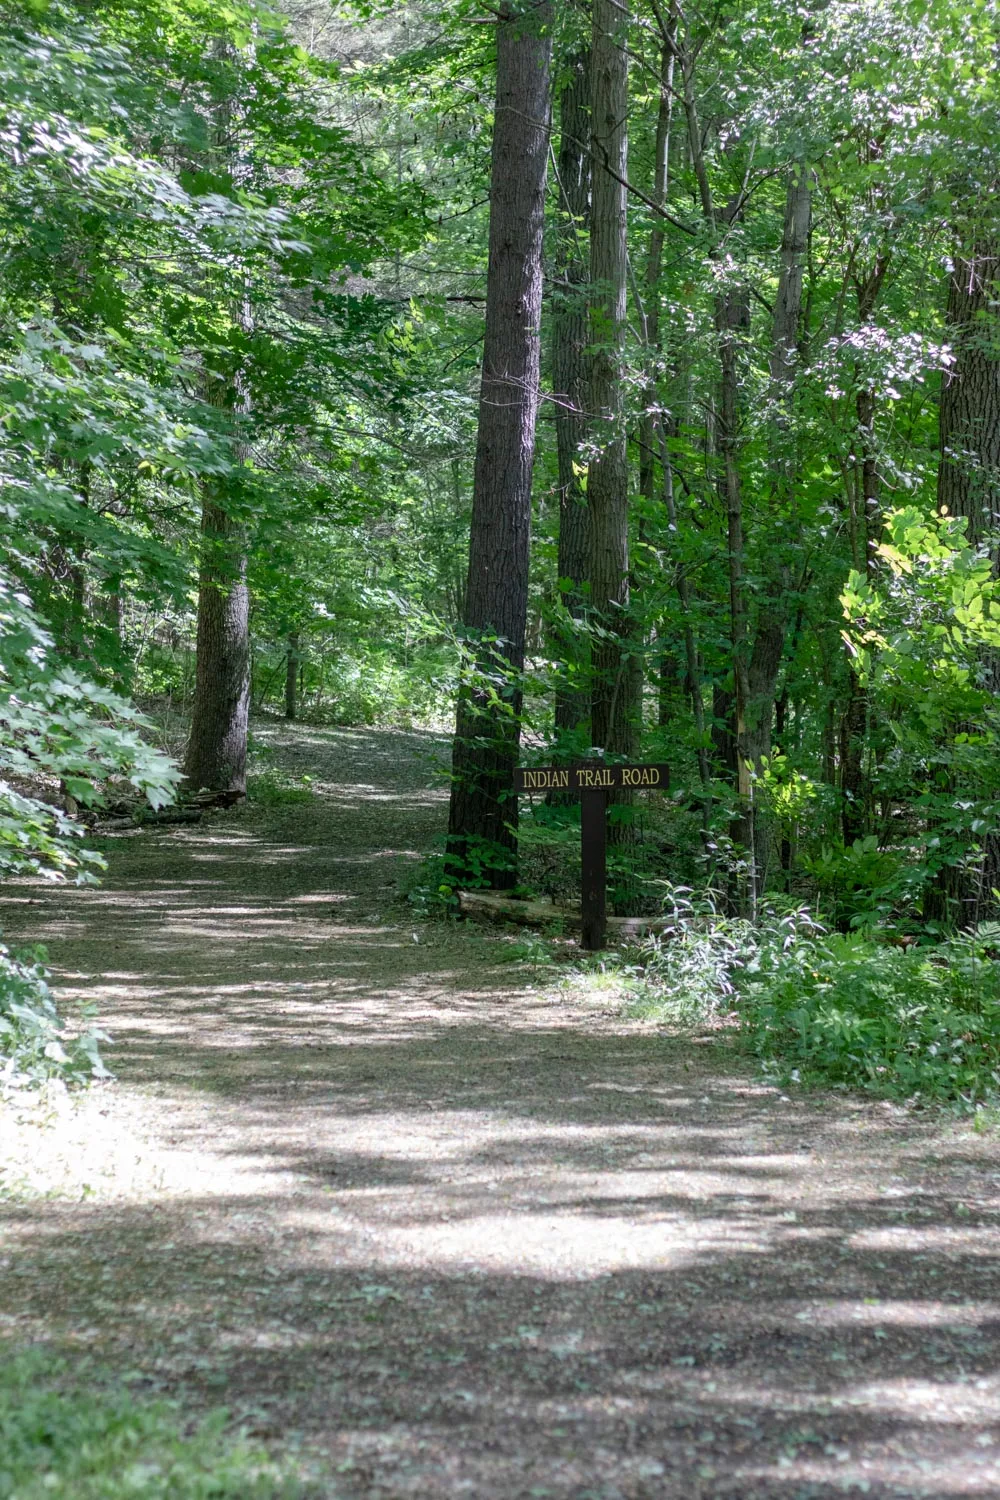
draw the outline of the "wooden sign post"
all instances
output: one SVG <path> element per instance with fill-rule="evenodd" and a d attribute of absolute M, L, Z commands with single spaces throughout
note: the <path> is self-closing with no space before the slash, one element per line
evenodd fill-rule
<path fill-rule="evenodd" d="M 579 793 L 581 801 L 581 886 L 582 948 L 595 952 L 604 946 L 606 934 L 607 793 L 617 789 L 666 789 L 669 784 L 669 768 L 665 765 L 605 765 L 596 761 L 590 764 L 567 767 L 543 767 L 519 768 L 515 773 L 515 789 L 520 793 L 559 791 Z"/>

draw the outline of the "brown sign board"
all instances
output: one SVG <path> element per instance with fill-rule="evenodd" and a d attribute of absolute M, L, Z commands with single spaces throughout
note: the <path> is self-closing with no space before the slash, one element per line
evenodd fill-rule
<path fill-rule="evenodd" d="M 523 793 L 556 791 L 561 790 L 573 792 L 627 789 L 666 789 L 669 785 L 669 769 L 665 764 L 642 765 L 595 765 L 564 767 L 540 767 L 520 768 L 515 771 L 515 789 Z"/>
<path fill-rule="evenodd" d="M 669 789 L 669 768 L 664 764 L 638 765 L 605 765 L 596 760 L 588 764 L 563 767 L 530 767 L 515 769 L 515 790 L 522 793 L 575 792 L 580 794 L 581 816 L 581 907 L 583 948 L 594 951 L 604 946 L 606 927 L 606 857 L 608 792 L 616 790 Z"/>

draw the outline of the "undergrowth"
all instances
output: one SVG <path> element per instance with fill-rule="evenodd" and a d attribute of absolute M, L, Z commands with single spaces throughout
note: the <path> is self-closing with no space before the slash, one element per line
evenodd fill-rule
<path fill-rule="evenodd" d="M 191 1432 L 172 1403 L 139 1401 L 126 1391 L 108 1392 L 67 1387 L 65 1366 L 35 1351 L 0 1360 L 0 1500 L 190 1500 L 275 1500 L 302 1494 L 294 1480 L 257 1447 L 226 1433 L 226 1413 L 214 1413 Z"/>
<path fill-rule="evenodd" d="M 27 953 L 15 952 L 0 943 L 0 1088 L 37 1086 L 56 1078 L 67 1084 L 80 1084 L 109 1076 L 100 1054 L 100 1043 L 109 1038 L 91 1025 L 72 1038 L 67 1034 L 47 982 L 44 949 L 36 948 Z M 90 1021 L 90 1012 L 84 1012 L 84 1021 Z"/>
<path fill-rule="evenodd" d="M 829 933 L 808 910 L 768 910 L 756 924 L 720 913 L 709 898 L 676 889 L 667 900 L 669 929 L 642 945 L 627 986 L 633 1013 L 675 1023 L 701 1023 L 732 1014 L 745 1042 L 771 1075 L 783 1081 L 862 1089 L 889 1098 L 947 1102 L 972 1110 L 1000 1097 L 1000 924 L 983 924 L 973 932 L 925 946 L 901 946 L 886 932 Z"/>
<path fill-rule="evenodd" d="M 247 779 L 247 797 L 250 802 L 266 806 L 277 806 L 311 802 L 315 795 L 312 784 L 312 778 L 305 774 L 297 778 L 288 775 L 273 766 L 267 766 L 260 771 L 249 775 Z"/>

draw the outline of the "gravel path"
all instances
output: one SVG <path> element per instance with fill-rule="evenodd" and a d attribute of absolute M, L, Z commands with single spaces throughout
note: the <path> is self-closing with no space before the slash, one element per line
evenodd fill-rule
<path fill-rule="evenodd" d="M 511 941 L 474 930 L 413 924 L 394 896 L 398 880 L 442 826 L 440 744 L 425 735 L 303 730 L 270 733 L 283 766 L 317 778 L 312 804 L 242 809 L 198 825 L 118 839 L 100 891 L 8 891 L 0 916 L 7 933 L 47 941 L 64 993 L 93 998 L 115 1039 L 116 1086 L 52 1106 L 46 1128 L 36 1112 L 0 1111 L 0 1336 L 110 1363 L 139 1390 L 167 1391 L 196 1407 L 224 1403 L 263 1437 L 328 1459 L 321 1495 L 346 1499 L 651 1500 L 667 1497 L 1000 1496 L 1000 1174 L 995 1135 L 839 1098 L 792 1100 L 761 1084 L 719 1043 L 682 1042 L 617 1017 L 606 990 L 560 990 L 510 961 Z"/>

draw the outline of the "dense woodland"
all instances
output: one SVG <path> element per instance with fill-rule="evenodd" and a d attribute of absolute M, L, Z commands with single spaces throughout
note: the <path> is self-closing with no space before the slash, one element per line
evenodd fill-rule
<path fill-rule="evenodd" d="M 619 912 L 673 912 L 674 938 L 646 956 L 662 993 L 718 1004 L 756 972 L 759 1044 L 848 1079 L 978 1097 L 994 1087 L 1000 1045 L 993 926 L 1000 900 L 1000 601 L 1000 138 L 996 98 L 1000 16 L 993 0 L 633 1 L 514 0 L 407 5 L 129 0 L 4 5 L 0 57 L 0 406 L 3 428 L 0 654 L 0 871 L 91 879 L 87 811 L 131 788 L 159 807 L 178 797 L 228 805 L 245 795 L 251 715 L 454 731 L 448 846 L 426 874 L 424 903 L 447 912 L 461 884 L 565 896 L 578 879 L 577 807 L 516 800 L 514 765 L 642 757 L 671 763 L 671 795 L 612 808 L 613 899 Z M 172 762 L 150 724 L 166 704 L 188 724 L 185 756 Z M 917 993 L 925 1007 L 906 1032 L 896 1002 Z"/>

